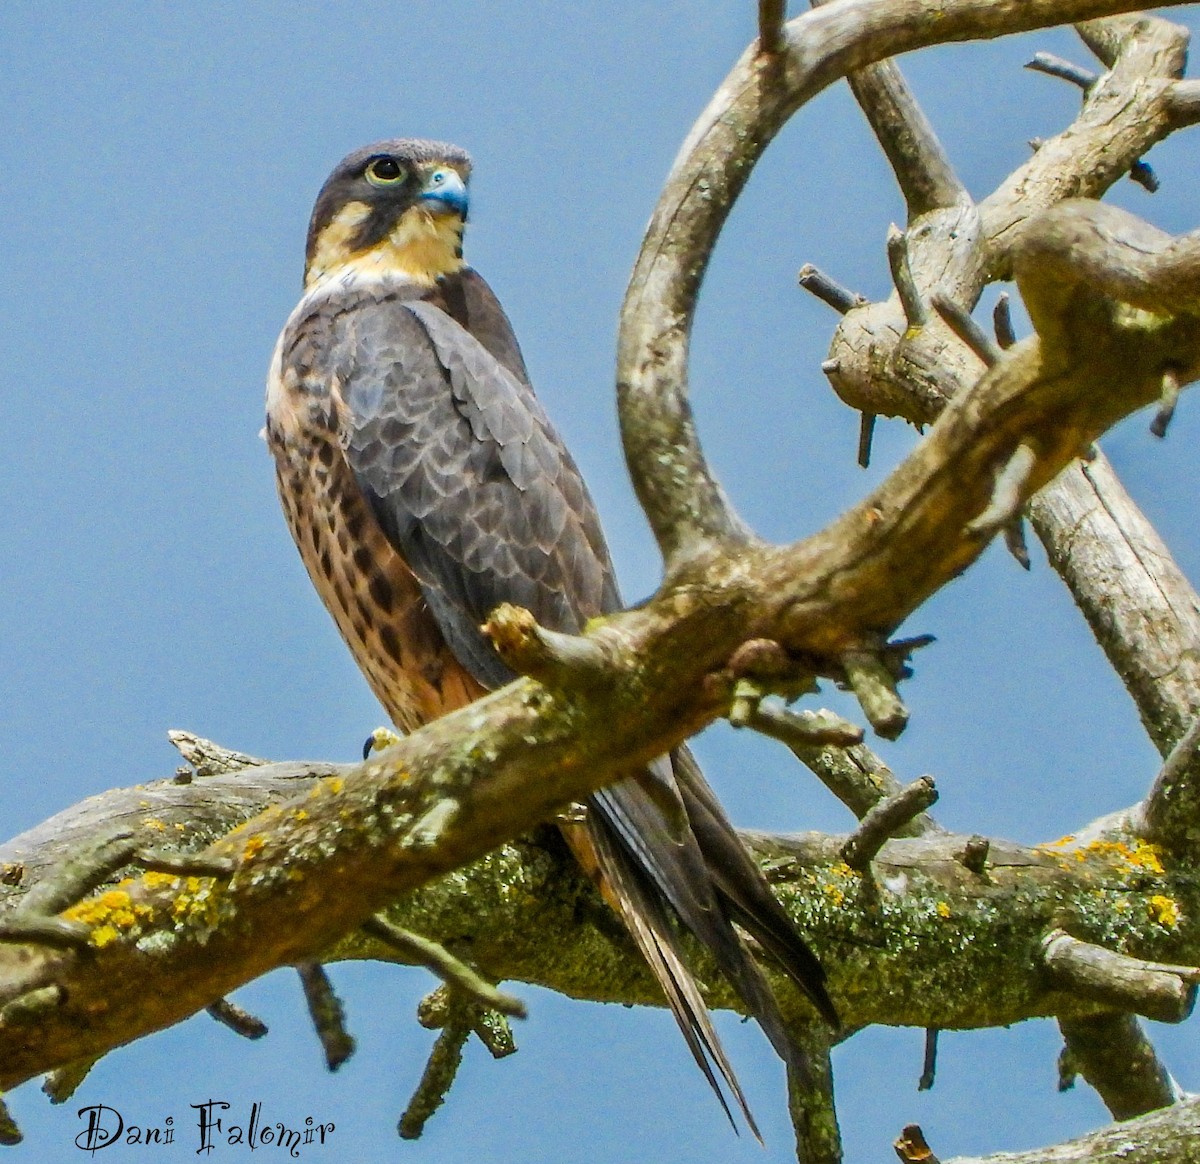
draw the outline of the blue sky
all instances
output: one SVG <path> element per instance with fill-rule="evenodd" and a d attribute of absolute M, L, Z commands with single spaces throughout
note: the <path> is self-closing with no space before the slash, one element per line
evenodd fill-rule
<path fill-rule="evenodd" d="M 61 0 L 0 7 L 1 372 L 7 419 L 0 514 L 0 817 L 8 836 L 103 788 L 167 776 L 177 763 L 164 732 L 180 726 L 262 756 L 349 759 L 382 716 L 307 581 L 280 516 L 261 428 L 264 375 L 275 336 L 297 297 L 308 211 L 326 172 L 348 150 L 384 135 L 452 139 L 476 157 L 468 256 L 493 285 L 513 319 L 538 389 L 592 484 L 628 596 L 653 590 L 659 559 L 628 487 L 616 434 L 611 371 L 617 309 L 642 230 L 681 138 L 753 33 L 753 0 L 574 5 L 502 2 L 89 4 Z M 518 1055 L 497 1065 L 474 1045 L 451 1097 L 418 1144 L 398 1144 L 393 1130 L 432 1039 L 412 1018 L 429 977 L 389 967 L 333 967 L 361 1052 L 335 1076 L 325 1075 L 293 974 L 276 973 L 237 996 L 271 1024 L 271 1037 L 251 1046 L 203 1017 L 108 1056 L 66 1108 L 50 1108 L 33 1085 L 8 1098 L 28 1140 L 10 1158 L 51 1163 L 79 1159 L 77 1107 L 105 1102 L 141 1125 L 175 1116 L 178 1148 L 108 1150 L 102 1160 L 193 1159 L 190 1105 L 219 1097 L 297 1125 L 308 1115 L 338 1124 L 328 1160 L 786 1161 L 792 1156 L 779 1067 L 757 1030 L 725 1015 L 719 1024 L 768 1142 L 732 1136 L 665 1013 L 575 1003 L 530 988 Z M 911 447 L 916 434 L 896 421 L 881 427 L 870 472 L 854 467 L 857 418 L 834 399 L 820 371 L 834 318 L 794 283 L 807 260 L 871 296 L 886 294 L 885 227 L 904 213 L 887 169 L 844 87 L 823 94 L 784 131 L 755 174 L 716 251 L 697 318 L 693 394 L 707 451 L 742 512 L 761 533 L 783 541 L 814 531 L 858 497 Z M 1036 842 L 1139 798 L 1158 763 L 1130 703 L 1038 550 L 1031 576 L 995 550 L 919 613 L 909 629 L 938 635 L 905 691 L 914 719 L 903 741 L 879 749 L 904 779 L 934 773 L 945 825 Z M 1055 1094 L 1056 1028 L 1041 1022 L 1006 1031 L 944 1035 L 937 1088 L 919 1096 L 920 1031 L 867 1031 L 836 1054 L 847 1160 L 884 1159 L 904 1123 L 921 1122 L 941 1156 L 1046 1143 L 1104 1121 L 1091 1091 Z M 1079 103 L 1069 87 L 1019 67 L 1039 48 L 1087 60 L 1070 35 L 1058 32 L 916 55 L 904 65 L 969 188 L 980 196 L 1027 156 L 1027 139 L 1062 129 Z M 775 745 L 721 729 L 698 745 L 710 778 L 739 824 L 780 829 L 847 828 L 847 814 Z M 1150 439 L 1140 416 L 1108 437 L 1104 448 L 1193 577 L 1200 563 L 1193 471 L 1200 421 L 1186 398 L 1165 446 Z M 1164 184 L 1155 197 L 1125 182 L 1112 197 L 1172 232 L 1195 227 L 1196 138 L 1182 134 L 1150 156 Z M 1192 1025 L 1156 1033 L 1181 1084 L 1200 1090 L 1200 1056 Z"/>

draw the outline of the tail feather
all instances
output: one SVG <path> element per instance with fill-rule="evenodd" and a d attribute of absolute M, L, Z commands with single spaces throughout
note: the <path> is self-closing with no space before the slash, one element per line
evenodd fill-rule
<path fill-rule="evenodd" d="M 736 834 L 690 752 L 682 747 L 672 757 L 687 815 L 715 887 L 736 922 L 751 934 L 812 1002 L 825 1020 L 836 1029 L 840 1026 L 839 1016 L 827 991 L 825 971 L 770 888 L 761 871 Z"/>
<path fill-rule="evenodd" d="M 563 830 L 583 867 L 592 873 L 609 903 L 618 912 L 661 986 L 688 1046 L 732 1121 L 730 1110 L 716 1078 L 718 1072 L 757 1137 L 757 1128 L 713 1026 L 698 985 L 683 959 L 672 915 L 701 942 L 790 1069 L 807 1073 L 806 1057 L 789 1032 L 771 988 L 733 923 L 741 924 L 787 972 L 835 1026 L 838 1018 L 824 986 L 824 973 L 737 836 L 687 749 L 680 749 L 671 757 L 592 796 L 586 821 Z"/>
<path fill-rule="evenodd" d="M 717 1077 L 718 1071 L 752 1133 L 762 1143 L 762 1138 L 740 1085 L 713 1026 L 706 1003 L 693 976 L 684 961 L 670 917 L 660 896 L 641 876 L 605 829 L 592 827 L 590 821 L 585 826 L 564 828 L 564 835 L 583 867 L 593 873 L 605 899 L 621 918 L 659 984 L 695 1062 L 707 1080 L 735 1131 L 738 1126 Z"/>

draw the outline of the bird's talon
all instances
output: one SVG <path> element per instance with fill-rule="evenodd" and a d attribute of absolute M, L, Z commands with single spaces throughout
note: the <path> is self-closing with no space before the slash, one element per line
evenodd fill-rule
<path fill-rule="evenodd" d="M 363 744 L 362 757 L 364 761 L 368 759 L 372 752 L 380 751 L 400 742 L 403 737 L 392 729 L 385 727 L 378 727 L 367 738 Z"/>

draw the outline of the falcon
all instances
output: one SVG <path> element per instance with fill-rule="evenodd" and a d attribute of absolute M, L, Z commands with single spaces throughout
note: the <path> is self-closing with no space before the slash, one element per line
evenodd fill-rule
<path fill-rule="evenodd" d="M 336 166 L 318 195 L 308 231 L 303 295 L 279 337 L 268 379 L 266 432 L 288 525 L 312 580 L 372 689 L 396 727 L 408 732 L 514 679 L 480 628 L 502 601 L 525 607 L 550 630 L 577 634 L 588 619 L 623 608 L 599 519 L 579 471 L 535 396 L 511 325 L 487 283 L 463 261 L 471 162 L 465 151 L 444 143 L 401 138 L 359 148 Z M 588 798 L 583 812 L 559 823 L 569 848 L 623 923 L 660 985 L 696 1062 L 733 1121 L 718 1075 L 757 1136 L 757 1129 L 683 952 L 682 930 L 696 937 L 785 1061 L 802 1072 L 805 1060 L 739 927 L 798 985 L 828 1022 L 838 1023 L 821 966 L 773 895 L 686 748 Z"/>

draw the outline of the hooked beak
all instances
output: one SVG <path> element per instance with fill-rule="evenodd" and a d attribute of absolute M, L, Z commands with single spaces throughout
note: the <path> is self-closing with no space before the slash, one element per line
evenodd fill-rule
<path fill-rule="evenodd" d="M 427 179 L 420 196 L 422 203 L 434 213 L 455 214 L 465 219 L 468 206 L 468 196 L 466 184 L 455 169 L 448 167 L 440 167 L 431 173 Z"/>

